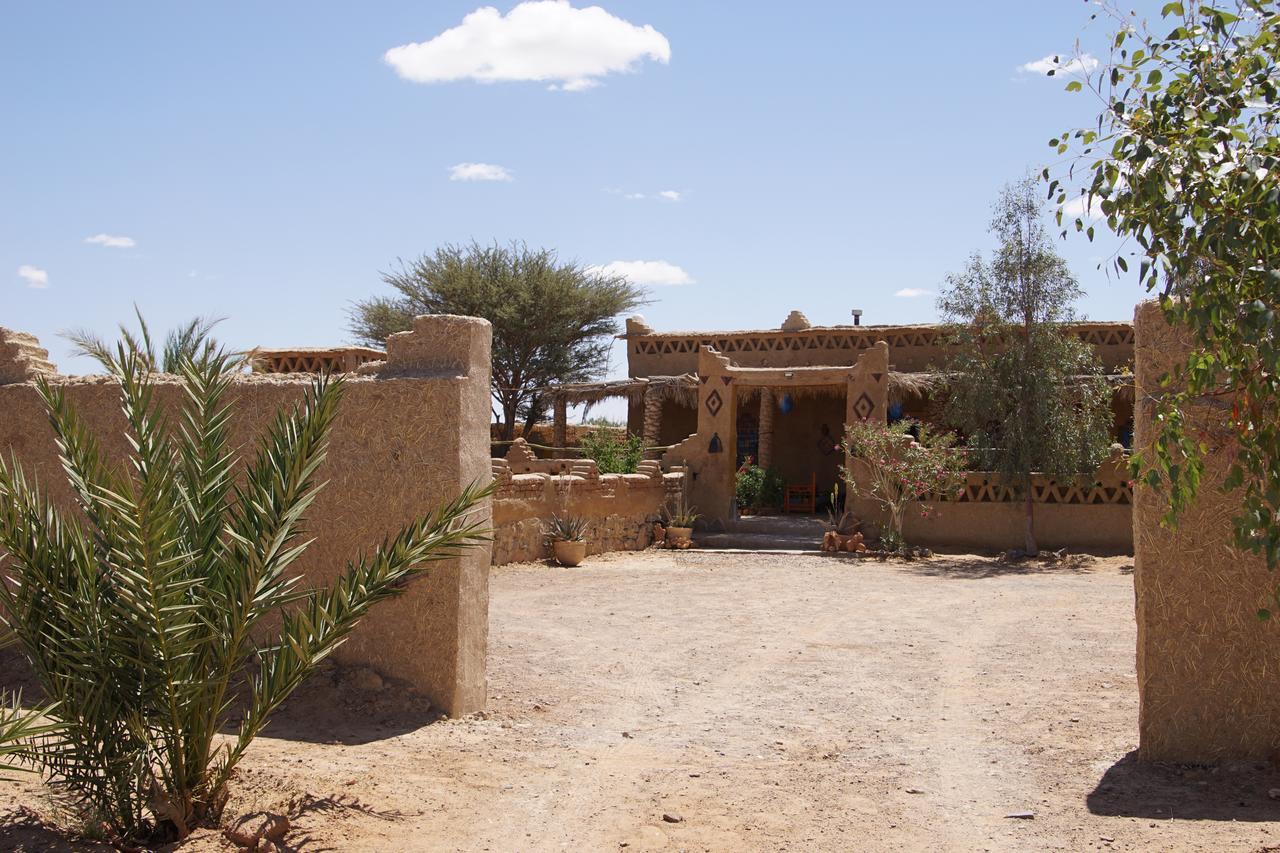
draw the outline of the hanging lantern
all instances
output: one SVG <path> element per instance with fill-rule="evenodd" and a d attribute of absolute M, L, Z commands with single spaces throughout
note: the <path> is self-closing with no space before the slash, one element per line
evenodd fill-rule
<path fill-rule="evenodd" d="M 794 401 L 789 393 L 783 395 L 779 403 L 780 411 L 784 414 L 790 413 L 794 407 Z"/>

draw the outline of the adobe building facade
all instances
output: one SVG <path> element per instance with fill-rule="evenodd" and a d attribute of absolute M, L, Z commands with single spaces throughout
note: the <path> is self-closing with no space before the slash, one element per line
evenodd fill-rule
<path fill-rule="evenodd" d="M 668 448 L 663 461 L 688 467 L 690 496 L 708 522 L 726 524 L 734 518 L 733 473 L 748 458 L 777 471 L 787 483 L 815 483 L 820 505 L 839 481 L 839 470 L 847 462 L 840 448 L 846 422 L 876 418 L 892 421 L 905 416 L 928 421 L 935 413 L 927 392 L 932 375 L 947 362 L 946 331 L 938 325 L 878 325 L 812 326 L 802 313 L 793 310 L 778 329 L 728 332 L 657 332 L 638 317 L 629 319 L 624 336 L 631 382 L 658 385 L 685 375 L 697 391 L 697 401 L 659 394 L 632 395 L 628 423 L 631 432 L 644 435 L 647 444 Z M 1081 544 L 1125 550 L 1132 542 L 1128 508 L 1131 492 L 1115 459 L 1108 462 L 1093 487 L 1046 482 L 1036 495 L 1046 503 L 1111 507 L 1087 520 L 1049 510 L 1045 515 L 1047 544 L 1072 535 L 1077 521 L 1097 532 L 1097 540 Z M 1079 322 L 1068 328 L 1092 347 L 1118 388 L 1113 404 L 1115 439 L 1126 446 L 1132 438 L 1132 388 L 1124 388 L 1132 371 L 1134 351 L 1133 326 L 1125 322 Z M 975 480 L 959 502 L 1009 504 L 995 527 L 1016 530 L 1017 512 L 1009 492 Z M 959 528 L 953 532 L 974 548 L 991 542 L 970 542 Z M 970 518 L 967 507 L 955 517 Z"/>

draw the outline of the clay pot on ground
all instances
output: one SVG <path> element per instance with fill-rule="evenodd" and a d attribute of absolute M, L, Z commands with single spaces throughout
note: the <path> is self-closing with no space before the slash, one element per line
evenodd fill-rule
<path fill-rule="evenodd" d="M 587 543 L 582 540 L 571 541 L 567 540 L 558 540 L 553 542 L 553 553 L 557 562 L 566 567 L 575 567 L 581 564 L 586 556 Z"/>
<path fill-rule="evenodd" d="M 667 542 L 677 542 L 683 540 L 692 540 L 693 527 L 679 527 L 673 526 L 667 528 Z"/>

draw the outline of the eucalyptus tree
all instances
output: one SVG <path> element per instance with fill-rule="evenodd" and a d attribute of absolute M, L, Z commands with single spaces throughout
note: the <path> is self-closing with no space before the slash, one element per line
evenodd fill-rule
<path fill-rule="evenodd" d="M 1264 556 L 1269 566 L 1280 564 L 1280 307 L 1280 95 L 1280 4 L 1273 0 L 1224 0 L 1216 4 L 1190 0 L 1164 3 L 1155 22 L 1109 4 L 1101 11 L 1116 23 L 1109 61 L 1092 74 L 1067 83 L 1068 90 L 1093 92 L 1103 105 L 1095 124 L 1050 140 L 1074 171 L 1045 169 L 1050 191 L 1063 206 L 1079 191 L 1085 208 L 1094 210 L 1126 243 L 1113 259 L 1115 273 L 1125 275 L 1135 265 L 1138 281 L 1157 295 L 1167 320 L 1189 330 L 1195 345 L 1155 398 L 1157 434 L 1150 451 L 1135 461 L 1135 473 L 1168 496 L 1167 523 L 1173 523 L 1199 492 L 1207 445 L 1186 418 L 1194 402 L 1220 403 L 1228 415 L 1234 455 L 1223 488 L 1239 493 L 1240 510 L 1233 520 L 1236 545 Z M 1092 239 L 1095 227 L 1083 217 L 1058 214 Z M 1082 187 L 1071 176 L 1084 173 Z"/>
<path fill-rule="evenodd" d="M 961 272 L 949 276 L 937 307 L 950 326 L 952 351 L 947 364 L 948 390 L 944 419 L 967 435 L 972 465 L 994 471 L 1020 495 L 1024 509 L 1024 552 L 1030 556 L 1039 553 L 1034 528 L 1034 475 L 1065 478 L 1093 472 L 1107 451 L 1111 419 L 1109 386 L 1093 350 L 1062 326 L 1075 318 L 1073 304 L 1083 293 L 1064 260 L 1056 253 L 1044 221 L 1044 204 L 1037 181 L 1029 177 L 1004 188 L 994 206 L 990 230 L 999 243 L 990 261 L 975 253 Z"/>

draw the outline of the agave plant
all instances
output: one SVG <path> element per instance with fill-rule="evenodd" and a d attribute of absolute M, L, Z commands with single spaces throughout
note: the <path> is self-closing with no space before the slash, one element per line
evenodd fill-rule
<path fill-rule="evenodd" d="M 545 533 L 553 541 L 585 541 L 589 523 L 587 518 L 579 516 L 565 515 L 554 513 L 551 518 L 545 525 Z"/>
<path fill-rule="evenodd" d="M 175 839 L 219 817 L 231 773 L 279 704 L 346 638 L 375 603 L 396 595 L 433 561 L 458 555 L 487 536 L 473 512 L 489 491 L 476 485 L 348 563 L 345 572 L 329 586 L 305 588 L 291 567 L 308 545 L 301 526 L 320 485 L 315 481 L 344 385 L 339 378 L 317 378 L 299 405 L 279 413 L 260 439 L 255 455 L 241 466 L 230 439 L 230 406 L 224 401 L 238 359 L 215 346 L 191 346 L 173 365 L 185 394 L 161 407 L 152 378 L 158 362 L 145 343 L 126 339 L 104 362 L 120 385 L 130 450 L 122 464 L 110 464 L 61 387 L 37 381 L 74 499 L 74 512 L 55 507 L 15 461 L 0 462 L 0 550 L 9 553 L 0 578 L 0 609 L 54 706 L 49 717 L 56 729 L 35 755 L 48 780 L 70 799 L 82 818 L 120 844 Z"/>
<path fill-rule="evenodd" d="M 691 528 L 701 516 L 696 512 L 696 508 L 687 504 L 683 494 L 676 498 L 673 504 L 664 508 L 664 514 L 667 520 L 667 527 L 686 528 Z"/>

